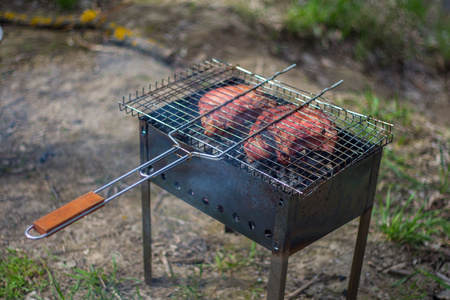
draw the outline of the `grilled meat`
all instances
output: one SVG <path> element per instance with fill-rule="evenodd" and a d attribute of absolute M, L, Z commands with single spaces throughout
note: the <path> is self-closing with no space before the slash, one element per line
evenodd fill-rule
<path fill-rule="evenodd" d="M 199 110 L 200 114 L 204 114 L 212 110 L 218 106 L 228 101 L 229 103 L 201 118 L 201 123 L 205 130 L 204 134 L 211 137 L 215 135 L 228 136 L 234 132 L 245 131 L 245 125 L 249 122 L 254 122 L 263 109 L 275 106 L 276 102 L 265 97 L 262 93 L 255 90 L 249 92 L 238 98 L 231 101 L 230 100 L 242 93 L 249 90 L 251 86 L 241 84 L 222 87 L 212 90 L 199 99 Z"/>
<path fill-rule="evenodd" d="M 285 165 L 289 164 L 296 154 L 305 149 L 317 151 L 334 152 L 337 139 L 337 131 L 332 124 L 323 111 L 319 109 L 315 109 L 305 106 L 278 121 L 248 140 L 244 144 L 244 150 L 251 161 L 266 159 L 276 156 L 278 161 Z M 290 104 L 268 109 L 259 116 L 250 131 L 249 135 L 252 135 L 272 122 L 288 113 L 298 106 Z"/>

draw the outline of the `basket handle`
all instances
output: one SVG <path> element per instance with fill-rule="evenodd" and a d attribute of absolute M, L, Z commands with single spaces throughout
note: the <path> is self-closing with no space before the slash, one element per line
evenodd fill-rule
<path fill-rule="evenodd" d="M 33 225 L 28 228 L 26 232 L 27 237 L 31 239 L 36 239 L 49 236 L 52 234 L 57 232 L 72 223 L 100 208 L 105 205 L 105 199 L 94 192 L 91 191 L 81 196 L 33 222 Z M 41 234 L 41 236 L 33 236 L 28 233 L 32 229 Z"/>
<path fill-rule="evenodd" d="M 51 235 L 98 209 L 103 206 L 108 202 L 112 200 L 142 183 L 180 164 L 190 160 L 197 153 L 192 153 L 187 150 L 182 148 L 178 145 L 174 145 L 172 148 L 123 175 L 119 177 L 93 192 L 89 192 L 83 195 L 39 219 L 26 229 L 25 234 L 27 238 L 34 240 L 40 239 Z M 97 193 L 133 174 L 139 172 L 142 178 L 124 189 L 105 199 Z M 149 174 L 145 173 L 145 169 L 154 163 L 174 153 L 179 150 L 183 151 L 187 153 L 183 156 L 178 155 L 177 159 L 169 164 Z M 33 229 L 42 235 L 37 236 L 29 233 Z"/>

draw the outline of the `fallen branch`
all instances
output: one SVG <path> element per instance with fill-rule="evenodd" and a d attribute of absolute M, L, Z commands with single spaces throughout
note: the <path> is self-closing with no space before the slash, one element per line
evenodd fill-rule
<path fill-rule="evenodd" d="M 287 295 L 286 294 L 286 299 L 292 299 L 299 295 L 301 293 L 315 283 L 323 279 L 321 278 L 323 277 L 318 277 L 309 281 L 299 288 L 292 292 Z"/>
<path fill-rule="evenodd" d="M 201 257 L 195 257 L 193 258 L 182 258 L 170 260 L 171 263 L 182 264 L 199 264 L 204 263 L 205 259 Z"/>

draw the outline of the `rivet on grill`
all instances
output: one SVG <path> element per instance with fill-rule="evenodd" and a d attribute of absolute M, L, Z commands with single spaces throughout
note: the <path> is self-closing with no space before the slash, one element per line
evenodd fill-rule
<path fill-rule="evenodd" d="M 192 189 L 190 189 L 189 188 L 188 193 L 192 198 L 194 195 L 194 193 Z"/>
<path fill-rule="evenodd" d="M 175 181 L 174 184 L 175 188 L 179 190 L 181 187 L 179 182 L 177 181 Z"/>
<path fill-rule="evenodd" d="M 220 213 L 224 213 L 224 209 L 223 205 L 219 205 L 221 204 L 217 205 L 217 209 Z"/>
<path fill-rule="evenodd" d="M 272 238 L 273 236 L 273 232 L 272 234 L 271 230 L 266 229 L 265 232 L 265 236 L 268 238 Z"/>
<path fill-rule="evenodd" d="M 234 211 L 233 215 L 232 215 L 235 222 L 239 222 L 240 220 L 240 216 L 235 212 Z"/>
<path fill-rule="evenodd" d="M 202 196 L 202 201 L 205 205 L 209 205 L 209 200 L 205 195 L 203 198 Z"/>
<path fill-rule="evenodd" d="M 279 249 L 279 245 L 276 241 L 274 244 L 274 247 L 273 247 L 275 251 L 278 251 Z"/>
<path fill-rule="evenodd" d="M 256 225 L 255 224 L 253 221 L 249 221 L 248 225 L 249 223 L 249 228 L 252 230 L 254 230 Z"/>

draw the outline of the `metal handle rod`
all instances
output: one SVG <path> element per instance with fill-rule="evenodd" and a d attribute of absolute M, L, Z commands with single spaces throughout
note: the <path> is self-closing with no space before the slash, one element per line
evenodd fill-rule
<path fill-rule="evenodd" d="M 147 162 L 139 166 L 125 174 L 117 178 L 103 186 L 98 189 L 93 192 L 97 193 L 111 186 L 129 176 L 155 163 L 175 152 L 180 148 L 178 147 L 172 147 L 170 149 Z"/>
<path fill-rule="evenodd" d="M 178 147 L 174 147 L 125 174 L 121 176 L 100 188 L 93 193 L 98 193 L 98 192 L 131 175 L 138 171 L 143 178 L 142 178 L 126 188 L 109 197 L 102 202 L 86 211 L 82 213 L 76 217 L 64 223 L 50 231 L 44 234 L 37 236 L 29 234 L 32 228 L 33 230 L 34 225 L 29 226 L 26 230 L 25 234 L 28 239 L 37 240 L 49 236 L 67 226 L 77 221 L 101 207 L 105 205 L 108 202 L 114 199 L 130 190 L 144 182 L 174 167 L 191 159 L 192 155 L 187 151 Z M 149 174 L 146 174 L 143 170 L 147 167 L 156 162 L 166 157 L 180 149 L 188 153 L 173 162 L 165 166 L 160 169 Z"/>

